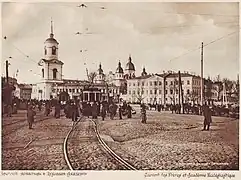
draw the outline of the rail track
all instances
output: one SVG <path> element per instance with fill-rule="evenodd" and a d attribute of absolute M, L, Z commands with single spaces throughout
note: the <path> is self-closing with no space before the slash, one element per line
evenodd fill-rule
<path fill-rule="evenodd" d="M 137 170 L 137 169 L 123 159 L 114 152 L 105 142 L 101 137 L 99 132 L 97 123 L 95 121 L 91 120 L 94 126 L 94 130 L 96 138 L 97 138 L 98 142 L 105 151 L 105 153 L 109 154 L 113 159 L 124 167 L 128 170 Z M 68 141 L 71 133 L 73 133 L 73 132 L 77 126 L 77 125 L 79 122 L 83 117 L 81 117 L 72 127 L 65 137 L 63 146 L 65 160 L 70 170 L 74 170 L 74 169 L 73 165 L 72 165 L 68 155 L 67 144 Z"/>
<path fill-rule="evenodd" d="M 113 159 L 114 159 L 121 164 L 128 170 L 137 170 L 137 169 L 123 159 L 114 152 L 105 142 L 100 136 L 97 123 L 95 121 L 91 120 L 93 122 L 94 126 L 94 128 L 96 135 L 97 138 L 102 147 L 106 150 L 107 153 L 113 157 Z"/>

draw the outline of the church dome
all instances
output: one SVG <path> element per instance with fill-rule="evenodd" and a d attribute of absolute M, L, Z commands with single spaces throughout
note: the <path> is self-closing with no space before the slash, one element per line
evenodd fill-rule
<path fill-rule="evenodd" d="M 132 62 L 131 56 L 129 56 L 129 61 L 126 65 L 125 71 L 126 70 L 131 70 L 135 71 L 135 67 L 133 63 Z"/>
<path fill-rule="evenodd" d="M 121 64 L 120 61 L 116 70 L 116 73 L 124 73 L 122 66 L 121 68 Z"/>
<path fill-rule="evenodd" d="M 101 64 L 99 65 L 98 74 L 101 75 L 103 74 L 103 70 Z"/>
<path fill-rule="evenodd" d="M 57 43 L 58 44 L 57 40 L 55 38 L 51 37 L 50 37 L 46 39 L 45 43 Z"/>

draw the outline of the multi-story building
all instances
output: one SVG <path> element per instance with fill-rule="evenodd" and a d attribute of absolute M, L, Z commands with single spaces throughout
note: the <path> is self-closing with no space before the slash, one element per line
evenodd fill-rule
<path fill-rule="evenodd" d="M 178 73 L 170 72 L 162 74 L 155 74 L 147 75 L 147 73 L 142 72 L 142 76 L 137 77 L 127 80 L 127 101 L 132 102 L 141 102 L 155 104 L 155 103 L 164 104 L 179 103 L 179 96 Z M 181 77 L 182 85 L 183 92 L 184 102 L 191 102 L 200 103 L 201 85 L 201 78 L 197 76 L 184 72 L 186 73 L 181 73 Z"/>

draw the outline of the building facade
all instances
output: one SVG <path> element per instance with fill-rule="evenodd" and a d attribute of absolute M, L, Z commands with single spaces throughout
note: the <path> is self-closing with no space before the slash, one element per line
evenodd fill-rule
<path fill-rule="evenodd" d="M 127 101 L 134 103 L 167 104 L 179 104 L 179 91 L 178 78 L 178 73 L 170 72 L 163 74 L 155 74 L 147 75 L 147 73 L 142 73 L 143 76 L 141 76 L 130 79 L 127 80 Z M 181 73 L 181 79 L 183 94 L 184 102 L 189 102 L 200 103 L 201 87 L 201 78 L 197 76 L 186 73 Z M 181 97 L 180 100 L 181 102 Z"/>

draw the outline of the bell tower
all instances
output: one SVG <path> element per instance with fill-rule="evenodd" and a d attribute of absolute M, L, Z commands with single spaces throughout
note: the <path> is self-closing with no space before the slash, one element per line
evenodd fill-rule
<path fill-rule="evenodd" d="M 62 68 L 64 63 L 58 59 L 58 47 L 59 43 L 58 42 L 54 37 L 53 26 L 53 22 L 51 18 L 50 32 L 49 37 L 45 40 L 44 45 L 44 53 L 43 58 L 39 61 L 38 65 L 40 66 L 41 70 L 41 83 L 40 83 L 38 91 L 41 92 L 41 99 L 50 99 L 54 96 L 53 88 L 56 83 L 62 83 Z"/>

